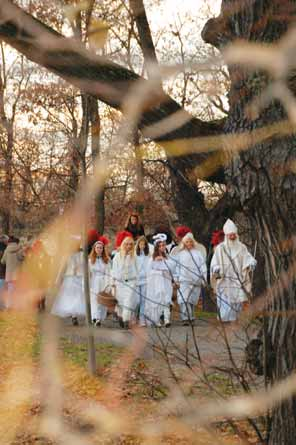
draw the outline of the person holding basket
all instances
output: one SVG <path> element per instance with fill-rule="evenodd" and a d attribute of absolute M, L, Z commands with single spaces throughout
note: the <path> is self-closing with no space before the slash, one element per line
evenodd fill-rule
<path fill-rule="evenodd" d="M 100 324 L 107 318 L 107 306 L 102 304 L 97 300 L 100 293 L 111 287 L 111 265 L 110 258 L 107 251 L 107 245 L 109 244 L 109 240 L 105 236 L 100 236 L 98 240 L 94 244 L 90 253 L 89 258 L 90 285 L 91 307 L 91 314 L 93 323 L 98 327 L 102 325 Z"/>

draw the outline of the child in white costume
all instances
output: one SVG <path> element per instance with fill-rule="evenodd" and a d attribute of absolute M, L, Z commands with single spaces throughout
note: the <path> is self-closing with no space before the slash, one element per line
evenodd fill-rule
<path fill-rule="evenodd" d="M 150 250 L 149 245 L 147 239 L 142 235 L 137 241 L 135 249 L 136 251 L 137 271 L 138 275 L 138 283 L 137 290 L 139 297 L 139 322 L 140 326 L 146 326 L 145 315 L 145 304 L 146 300 L 147 280 L 147 273 L 149 262 L 150 256 Z"/>
<path fill-rule="evenodd" d="M 76 325 L 78 324 L 77 316 L 85 316 L 86 311 L 83 284 L 83 252 L 79 251 L 71 256 L 68 261 L 60 290 L 54 303 L 51 310 L 51 313 L 60 317 L 66 317 L 71 316 L 73 324 Z"/>
<path fill-rule="evenodd" d="M 107 307 L 103 305 L 98 303 L 97 299 L 98 293 L 104 290 L 106 286 L 111 285 L 111 266 L 110 259 L 106 251 L 106 247 L 109 241 L 105 236 L 101 236 L 97 242 L 93 246 L 89 256 L 90 287 L 91 307 L 91 315 L 93 323 L 97 326 L 100 326 L 102 321 L 106 320 L 107 312 Z"/>
<path fill-rule="evenodd" d="M 120 248 L 113 258 L 112 269 L 112 274 L 113 282 L 116 287 L 116 298 L 118 302 L 116 310 L 122 327 L 128 329 L 130 320 L 135 317 L 136 308 L 139 304 L 139 296 L 137 292 L 137 279 L 138 273 L 133 239 L 131 234 L 127 232 L 120 232 L 117 236 L 117 240 L 116 245 L 120 244 Z M 120 238 L 124 238 L 121 241 L 119 244 L 118 240 Z"/>
<path fill-rule="evenodd" d="M 177 279 L 180 286 L 178 292 L 178 303 L 180 310 L 180 315 L 184 325 L 188 325 L 190 320 L 194 320 L 195 307 L 198 303 L 202 286 L 206 284 L 207 276 L 207 271 L 206 260 L 200 250 L 198 244 L 194 238 L 192 233 L 188 232 L 182 239 L 179 247 L 179 251 L 176 257 L 177 263 Z"/>
<path fill-rule="evenodd" d="M 161 326 L 160 321 L 161 314 L 164 316 L 164 322 L 166 327 L 170 327 L 170 307 L 172 303 L 172 294 L 173 290 L 172 283 L 176 262 L 168 257 L 166 253 L 166 240 L 167 238 L 165 234 L 158 234 L 153 237 L 154 241 L 154 252 L 152 257 L 149 262 L 147 273 L 147 288 L 145 310 L 146 324 L 149 326 Z"/>
<path fill-rule="evenodd" d="M 223 228 L 225 235 L 224 241 L 217 246 L 211 262 L 211 283 L 216 285 L 217 302 L 220 318 L 223 322 L 235 321 L 242 309 L 242 303 L 248 299 L 248 294 L 251 290 L 250 271 L 255 269 L 257 262 L 248 251 L 246 246 L 239 241 L 237 226 L 229 219 L 228 219 Z"/>

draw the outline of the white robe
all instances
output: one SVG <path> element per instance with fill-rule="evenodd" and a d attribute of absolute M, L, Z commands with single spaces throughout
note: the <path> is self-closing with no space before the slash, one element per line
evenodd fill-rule
<path fill-rule="evenodd" d="M 216 287 L 217 303 L 222 321 L 232 321 L 236 320 L 242 307 L 242 303 L 248 299 L 248 294 L 251 289 L 251 285 L 249 273 L 249 268 L 256 265 L 256 261 L 248 251 L 246 246 L 237 239 L 235 242 L 230 242 L 226 237 L 225 241 L 217 246 L 211 262 L 211 282 L 213 287 Z"/>
<path fill-rule="evenodd" d="M 135 313 L 137 307 L 139 303 L 139 296 L 137 292 L 137 282 L 138 274 L 136 256 L 128 255 L 124 256 L 119 251 L 113 259 L 112 266 L 112 275 L 113 281 L 116 287 L 116 298 L 118 302 L 117 309 L 118 315 L 122 317 L 124 321 L 129 321 Z"/>
<path fill-rule="evenodd" d="M 175 275 L 176 263 L 173 259 L 166 259 L 158 261 L 151 258 L 149 262 L 147 273 L 147 286 L 145 310 L 145 316 L 148 324 L 158 325 L 161 314 L 165 311 L 165 317 L 172 302 L 172 294 L 173 290 L 172 283 L 172 276 Z"/>
<path fill-rule="evenodd" d="M 187 303 L 194 305 L 197 305 L 201 290 L 202 285 L 206 285 L 207 275 L 207 268 L 205 259 L 198 249 L 194 248 L 190 250 L 184 249 L 180 250 L 176 257 L 177 261 L 177 279 L 180 283 L 180 287 L 178 293 L 178 304 L 181 305 Z"/>
<path fill-rule="evenodd" d="M 93 264 L 90 260 L 89 262 L 90 282 L 91 310 L 91 318 L 97 320 L 102 321 L 106 318 L 107 314 L 107 310 L 106 306 L 98 303 L 97 299 L 98 293 L 104 290 L 107 286 L 111 284 L 111 268 L 110 263 L 105 263 L 99 256 Z"/>
<path fill-rule="evenodd" d="M 147 275 L 148 267 L 150 260 L 150 254 L 146 255 L 142 252 L 136 256 L 137 266 L 138 277 L 137 284 L 137 291 L 139 298 L 139 319 L 141 324 L 145 326 L 145 307 L 146 303 L 147 283 Z"/>
<path fill-rule="evenodd" d="M 86 312 L 85 299 L 84 295 L 83 264 L 84 259 L 83 256 L 83 252 L 77 252 L 69 258 L 63 279 L 62 284 L 56 299 L 52 307 L 51 312 L 53 314 L 61 317 L 74 316 L 85 316 Z"/>

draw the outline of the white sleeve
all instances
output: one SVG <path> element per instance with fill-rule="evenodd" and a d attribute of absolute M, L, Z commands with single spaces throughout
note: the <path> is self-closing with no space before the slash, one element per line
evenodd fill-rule
<path fill-rule="evenodd" d="M 152 271 L 153 261 L 152 257 L 150 257 L 147 265 L 147 278 L 148 278 Z"/>
<path fill-rule="evenodd" d="M 174 280 L 178 277 L 176 275 L 177 273 L 177 264 L 175 256 L 174 259 L 169 256 L 167 260 L 166 259 L 166 264 L 168 268 L 170 274 Z"/>
<path fill-rule="evenodd" d="M 112 266 L 111 274 L 112 278 L 112 280 L 116 285 L 116 280 L 118 280 L 119 271 L 118 256 L 119 254 L 117 253 L 113 259 Z"/>
<path fill-rule="evenodd" d="M 203 283 L 205 286 L 207 283 L 207 264 L 205 259 L 203 257 L 201 267 L 201 272 L 203 280 L 204 280 Z"/>
<path fill-rule="evenodd" d="M 113 284 L 112 281 L 113 281 L 112 278 L 112 273 L 111 269 L 110 260 L 109 263 L 105 265 L 105 286 L 108 286 Z"/>
<path fill-rule="evenodd" d="M 244 264 L 243 269 L 252 268 L 250 269 L 255 270 L 257 263 L 256 259 L 247 251 L 247 248 L 246 251 L 244 259 Z"/>
<path fill-rule="evenodd" d="M 215 252 L 212 258 L 210 266 L 210 270 L 211 276 L 214 274 L 219 273 L 220 271 L 220 267 L 218 263 L 217 258 L 216 252 Z"/>

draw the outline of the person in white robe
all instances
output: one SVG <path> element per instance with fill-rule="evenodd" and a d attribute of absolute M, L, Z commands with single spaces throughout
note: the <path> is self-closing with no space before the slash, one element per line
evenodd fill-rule
<path fill-rule="evenodd" d="M 243 243 L 239 241 L 238 230 L 234 222 L 228 219 L 223 228 L 225 235 L 225 240 L 216 247 L 211 263 L 211 282 L 212 286 L 215 290 L 217 297 L 217 304 L 219 312 L 219 318 L 224 322 L 236 321 L 242 309 L 242 303 L 248 300 L 251 290 L 251 285 L 250 272 L 255 269 L 257 263 L 254 257 L 249 253 L 247 248 Z"/>
<path fill-rule="evenodd" d="M 180 313 L 180 317 L 183 322 L 183 325 L 188 325 L 189 321 L 193 321 L 195 317 L 195 309 L 198 303 L 202 287 L 206 285 L 207 279 L 207 270 L 206 259 L 201 252 L 195 239 L 192 233 L 188 232 L 181 241 L 179 251 L 176 257 L 177 265 L 177 279 L 179 287 L 177 296 Z"/>
<path fill-rule="evenodd" d="M 162 314 L 164 319 L 164 326 L 169 327 L 171 323 L 170 319 L 171 315 L 170 310 L 172 302 L 173 284 L 172 286 L 173 278 L 175 274 L 176 262 L 168 257 L 166 250 L 166 234 L 158 234 L 153 237 L 154 241 L 154 253 L 148 264 L 147 277 L 147 288 L 145 308 L 146 326 L 153 326 L 162 327 L 160 320 Z"/>
<path fill-rule="evenodd" d="M 136 251 L 137 271 L 138 275 L 138 283 L 137 290 L 139 297 L 139 325 L 143 327 L 146 326 L 145 312 L 145 308 L 147 285 L 147 273 L 150 256 L 150 250 L 149 245 L 147 239 L 142 235 L 137 241 L 135 249 Z"/>
<path fill-rule="evenodd" d="M 69 259 L 64 273 L 61 287 L 52 307 L 51 312 L 52 314 L 63 318 L 71 316 L 73 325 L 78 325 L 78 316 L 82 316 L 85 317 L 86 311 L 83 282 L 83 252 L 80 251 L 73 254 Z"/>
<path fill-rule="evenodd" d="M 192 230 L 189 227 L 185 226 L 180 226 L 176 228 L 176 234 L 177 242 L 178 244 L 171 250 L 170 255 L 173 256 L 177 255 L 181 248 L 182 248 L 181 244 L 182 240 L 188 233 L 192 234 Z M 207 251 L 204 245 L 195 240 L 195 249 L 199 251 L 203 257 L 205 262 L 207 258 Z"/>
<path fill-rule="evenodd" d="M 96 243 L 93 246 L 89 256 L 90 287 L 91 307 L 91 315 L 93 323 L 97 326 L 101 326 L 101 323 L 107 318 L 107 307 L 99 303 L 98 302 L 98 294 L 104 290 L 108 285 L 111 286 L 111 262 L 106 250 L 106 247 L 109 242 L 107 238 L 102 235 Z"/>
<path fill-rule="evenodd" d="M 116 310 L 119 320 L 120 326 L 126 329 L 130 328 L 130 321 L 135 319 L 136 309 L 139 304 L 139 295 L 137 291 L 137 281 L 138 273 L 134 245 L 134 241 L 131 234 L 127 232 L 120 232 L 117 236 L 117 238 L 123 238 L 120 243 L 117 240 L 117 244 L 121 244 L 119 250 L 114 256 L 112 266 L 112 274 L 113 282 L 116 288 L 116 298 L 118 302 Z"/>

